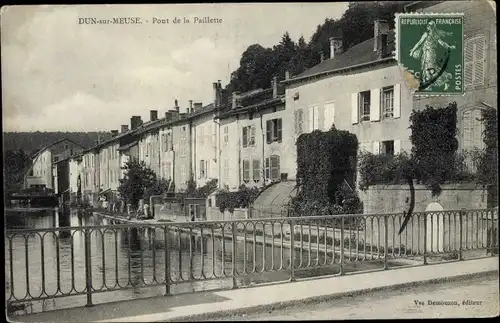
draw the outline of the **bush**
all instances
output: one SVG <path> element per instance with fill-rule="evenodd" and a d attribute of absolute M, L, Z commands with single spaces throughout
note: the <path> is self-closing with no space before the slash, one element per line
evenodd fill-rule
<path fill-rule="evenodd" d="M 233 213 L 235 208 L 248 208 L 251 204 L 256 198 L 259 193 L 259 189 L 255 187 L 249 188 L 242 184 L 239 189 L 239 190 L 234 192 L 230 192 L 226 190 L 221 190 L 217 192 L 216 197 L 216 202 L 219 207 L 220 212 L 227 210 L 231 213 Z"/>
<path fill-rule="evenodd" d="M 213 179 L 207 182 L 204 186 L 198 187 L 196 187 L 196 182 L 192 179 L 190 179 L 187 183 L 186 193 L 186 197 L 191 198 L 206 198 L 215 191 L 217 190 L 218 185 L 218 181 L 217 179 Z"/>

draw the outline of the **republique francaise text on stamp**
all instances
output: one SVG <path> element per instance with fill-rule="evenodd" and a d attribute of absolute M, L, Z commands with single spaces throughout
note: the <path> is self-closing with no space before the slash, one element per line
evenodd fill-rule
<path fill-rule="evenodd" d="M 463 32 L 464 16 L 460 13 L 447 14 L 421 13 L 406 13 L 404 14 L 396 14 L 396 55 L 398 62 L 414 79 L 413 86 L 414 94 L 421 96 L 450 95 L 464 95 L 464 69 L 463 40 L 464 36 Z"/>

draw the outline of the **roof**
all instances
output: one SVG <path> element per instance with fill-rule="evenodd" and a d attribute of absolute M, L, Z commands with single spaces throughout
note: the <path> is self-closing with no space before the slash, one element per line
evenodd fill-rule
<path fill-rule="evenodd" d="M 219 116 L 220 119 L 232 116 L 239 114 L 244 113 L 252 109 L 256 109 L 258 110 L 260 109 L 269 107 L 280 103 L 284 103 L 285 97 L 285 95 L 279 95 L 278 97 L 265 99 L 255 104 L 247 106 L 236 108 L 238 109 L 230 110 L 220 115 Z"/>
<path fill-rule="evenodd" d="M 281 181 L 273 184 L 264 189 L 257 197 L 253 203 L 254 214 L 259 217 L 270 217 L 274 214 L 280 214 L 287 209 L 287 206 L 290 201 L 297 194 L 296 188 L 297 184 L 296 181 Z"/>
<path fill-rule="evenodd" d="M 331 59 L 327 59 L 315 66 L 292 78 L 281 82 L 288 83 L 293 83 L 300 80 L 305 80 L 317 76 L 325 75 L 331 72 L 340 71 L 346 69 L 354 68 L 360 65 L 385 61 L 395 59 L 391 54 L 388 58 L 378 59 L 376 51 L 373 50 L 374 37 L 367 40 L 354 46 L 337 56 Z M 395 30 L 390 30 L 388 34 L 388 52 L 391 53 L 395 50 Z"/>
<path fill-rule="evenodd" d="M 32 155 L 31 159 L 34 159 L 44 151 L 57 144 L 64 141 L 68 141 L 73 143 L 78 146 L 82 148 L 84 148 L 84 147 L 72 140 L 67 138 L 63 138 L 48 145 L 40 149 Z"/>

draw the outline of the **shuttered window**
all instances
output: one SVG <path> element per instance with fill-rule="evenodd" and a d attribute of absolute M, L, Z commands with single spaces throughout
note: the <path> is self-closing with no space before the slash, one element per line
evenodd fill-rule
<path fill-rule="evenodd" d="M 269 120 L 266 123 L 266 140 L 268 144 L 269 144 L 276 141 L 281 142 L 282 140 L 282 120 L 280 117 L 279 119 L 275 119 Z"/>
<path fill-rule="evenodd" d="M 248 129 L 247 127 L 243 127 L 242 132 L 242 143 L 243 147 L 247 147 L 248 145 Z"/>
<path fill-rule="evenodd" d="M 243 169 L 243 180 L 244 182 L 248 182 L 250 179 L 250 161 L 248 160 L 244 160 L 242 161 Z"/>
<path fill-rule="evenodd" d="M 334 125 L 335 105 L 333 102 L 329 102 L 331 103 L 326 103 L 324 106 L 324 111 L 323 128 L 326 132 L 327 131 Z"/>
<path fill-rule="evenodd" d="M 228 159 L 225 159 L 223 164 L 224 170 L 224 178 L 228 179 L 229 177 L 229 163 Z"/>
<path fill-rule="evenodd" d="M 465 67 L 465 85 L 467 86 L 484 84 L 484 78 L 485 74 L 484 70 L 485 58 L 485 35 L 480 35 L 473 38 L 466 40 L 465 45 Z"/>
<path fill-rule="evenodd" d="M 260 179 L 260 160 L 256 159 L 255 158 L 252 162 L 252 177 L 254 182 L 258 182 Z"/>

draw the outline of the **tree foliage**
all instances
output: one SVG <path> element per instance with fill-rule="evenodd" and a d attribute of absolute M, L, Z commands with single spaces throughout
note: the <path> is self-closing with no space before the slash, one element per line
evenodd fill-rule
<path fill-rule="evenodd" d="M 19 149 L 20 150 L 6 150 L 4 153 L 4 164 L 3 168 L 4 172 L 4 183 L 6 191 L 10 192 L 17 191 L 23 188 L 23 183 L 24 177 L 26 173 L 31 165 L 31 159 L 23 150 Z"/>
<path fill-rule="evenodd" d="M 478 170 L 479 182 L 486 184 L 491 184 L 495 186 L 498 184 L 498 127 L 497 110 L 492 107 L 482 111 L 482 120 L 484 124 L 483 140 L 486 147 L 479 161 Z"/>
<path fill-rule="evenodd" d="M 124 169 L 126 170 L 124 178 L 120 179 L 120 184 L 118 188 L 120 195 L 125 201 L 128 204 L 135 208 L 137 207 L 140 199 L 147 199 L 152 195 L 159 195 L 163 194 L 168 186 L 168 181 L 162 179 L 158 179 L 154 171 L 147 167 L 143 161 L 139 161 L 132 159 L 125 164 Z"/>
<path fill-rule="evenodd" d="M 241 185 L 238 191 L 232 192 L 225 190 L 219 190 L 216 195 L 216 204 L 218 205 L 220 212 L 224 212 L 226 210 L 233 214 L 235 208 L 248 208 L 253 201 L 255 200 L 259 193 L 259 189 L 255 187 L 250 188 L 244 185 Z"/>
<path fill-rule="evenodd" d="M 356 136 L 346 131 L 339 131 L 333 127 L 330 131 L 325 132 L 317 131 L 299 136 L 297 143 L 297 176 L 298 194 L 292 201 L 292 210 L 300 215 L 308 215 L 317 213 L 330 214 L 346 213 L 347 208 L 352 211 L 361 205 L 353 189 L 349 187 L 348 182 L 352 184 L 356 166 L 356 156 L 358 145 Z"/>
<path fill-rule="evenodd" d="M 187 183 L 186 193 L 186 197 L 191 198 L 206 198 L 211 194 L 217 190 L 218 185 L 218 181 L 217 179 L 213 179 L 207 182 L 204 186 L 198 187 L 196 186 L 196 182 L 192 179 L 190 179 Z"/>
<path fill-rule="evenodd" d="M 385 19 L 390 23 L 390 28 L 394 28 L 394 13 L 404 11 L 404 6 L 412 1 L 375 1 L 373 2 L 351 2 L 347 10 L 340 19 L 325 19 L 324 23 L 318 26 L 308 43 L 302 35 L 297 42 L 293 41 L 288 32 L 285 32 L 279 42 L 270 48 L 265 48 L 258 44 L 250 45 L 242 55 L 240 61 L 240 65 L 232 74 L 232 79 L 226 87 L 227 92 L 236 91 L 245 92 L 261 88 L 268 88 L 274 75 L 283 79 L 287 69 L 294 76 L 320 63 L 320 52 L 323 52 L 324 56 L 328 58 L 330 49 L 329 37 L 342 36 L 344 50 L 369 39 L 373 37 L 373 24 L 376 19 Z"/>

